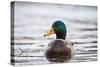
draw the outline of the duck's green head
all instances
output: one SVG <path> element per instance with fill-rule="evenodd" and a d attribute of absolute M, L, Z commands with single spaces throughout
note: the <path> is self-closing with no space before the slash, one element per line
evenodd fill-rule
<path fill-rule="evenodd" d="M 51 30 L 46 34 L 43 36 L 50 36 L 48 35 L 56 34 L 56 38 L 59 39 L 65 39 L 66 38 L 66 34 L 67 30 L 66 32 L 66 27 L 64 23 L 61 21 L 55 21 L 52 26 Z"/>

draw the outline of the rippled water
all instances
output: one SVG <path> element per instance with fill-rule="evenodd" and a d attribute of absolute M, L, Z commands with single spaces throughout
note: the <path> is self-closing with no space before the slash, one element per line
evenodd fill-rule
<path fill-rule="evenodd" d="M 51 62 L 50 62 L 46 59 L 44 54 L 48 45 L 49 42 L 53 40 L 55 40 L 55 35 L 54 35 L 44 38 L 43 35 L 45 33 L 51 28 L 53 22 L 57 20 L 61 20 L 66 24 L 67 30 L 67 35 L 66 39 L 68 39 L 74 44 L 75 52 L 76 50 L 74 57 L 67 63 L 74 62 L 81 62 L 96 61 L 97 59 L 97 7 L 95 6 L 89 6 L 71 5 L 54 4 L 38 3 L 31 3 L 19 2 L 15 2 L 14 6 L 15 10 L 14 21 L 14 40 L 12 39 L 12 43 L 14 42 L 14 48 L 12 48 L 12 50 L 14 49 L 14 56 L 12 55 L 15 65 L 24 65 L 41 64 L 51 64 Z M 13 29 L 13 24 L 12 27 Z M 13 55 L 13 50 L 12 52 Z M 12 45 L 13 47 L 13 44 Z"/>

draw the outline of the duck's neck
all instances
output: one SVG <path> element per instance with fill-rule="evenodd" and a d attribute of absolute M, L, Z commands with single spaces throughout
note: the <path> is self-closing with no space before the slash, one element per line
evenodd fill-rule
<path fill-rule="evenodd" d="M 66 33 L 65 35 L 63 34 L 58 34 L 60 35 L 56 35 L 56 39 L 61 39 L 65 40 L 66 36 Z"/>

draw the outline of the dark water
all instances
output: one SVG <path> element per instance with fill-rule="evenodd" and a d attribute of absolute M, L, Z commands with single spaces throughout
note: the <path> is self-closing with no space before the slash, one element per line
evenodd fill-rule
<path fill-rule="evenodd" d="M 71 58 L 69 62 L 66 63 L 75 62 L 83 62 L 96 61 L 97 59 L 97 10 L 96 6 L 91 6 L 67 5 L 50 4 L 32 3 L 28 3 L 16 2 L 15 5 L 15 12 L 14 33 L 15 38 L 14 43 L 15 43 L 14 48 L 15 54 L 14 52 L 15 58 L 15 64 L 18 65 L 24 65 L 41 64 L 48 64 L 52 63 L 50 62 L 46 59 L 44 54 L 47 48 L 48 43 L 53 40 L 55 40 L 55 35 L 53 35 L 49 37 L 44 38 L 43 35 L 45 33 L 51 28 L 53 22 L 57 20 L 61 20 L 66 24 L 67 30 L 67 35 L 66 39 L 68 39 L 74 44 L 75 54 L 72 59 Z"/>

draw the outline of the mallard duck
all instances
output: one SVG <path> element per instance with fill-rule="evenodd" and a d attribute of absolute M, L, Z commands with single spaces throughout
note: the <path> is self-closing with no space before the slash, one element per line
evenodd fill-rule
<path fill-rule="evenodd" d="M 55 21 L 53 24 L 51 29 L 48 33 L 44 34 L 44 37 L 49 36 L 53 34 L 56 34 L 56 40 L 55 40 L 50 43 L 49 43 L 48 47 L 49 47 L 46 52 L 45 54 L 47 59 L 50 61 L 55 62 L 63 62 L 67 61 L 71 58 L 73 54 L 73 50 L 72 46 L 73 44 L 69 41 L 64 39 L 66 39 L 66 34 L 67 32 L 65 24 L 61 21 Z"/>

